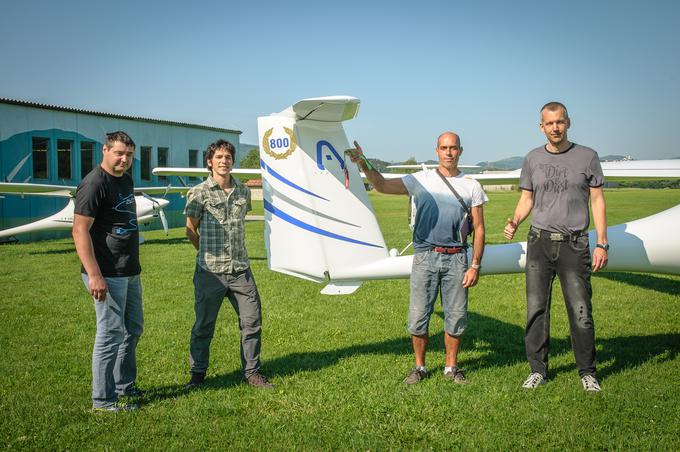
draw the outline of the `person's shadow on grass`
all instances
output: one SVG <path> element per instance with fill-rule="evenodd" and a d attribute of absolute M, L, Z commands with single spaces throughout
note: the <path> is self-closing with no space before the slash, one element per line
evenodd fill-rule
<path fill-rule="evenodd" d="M 470 371 L 493 367 L 504 367 L 526 362 L 523 338 L 524 331 L 522 327 L 470 311 L 467 316 L 469 321 L 461 351 L 461 366 Z M 595 340 L 599 350 L 598 361 L 603 364 L 598 371 L 598 377 L 604 379 L 623 370 L 638 366 L 652 360 L 663 362 L 675 359 L 680 351 L 680 334 L 657 334 L 646 336 L 627 336 Z M 412 355 L 410 336 L 406 334 L 402 337 L 380 342 L 354 345 L 333 350 L 295 352 L 263 362 L 263 372 L 270 377 L 283 378 L 302 372 L 316 371 L 332 366 L 344 359 L 362 355 L 393 355 L 397 356 Z M 206 379 L 200 390 L 220 390 L 242 384 L 243 378 L 240 369 Z M 141 402 L 145 403 L 183 396 L 190 392 L 183 384 L 160 387 L 148 390 Z M 570 338 L 551 337 L 550 354 L 551 358 L 567 353 L 572 356 Z M 444 352 L 443 331 L 430 336 L 428 351 Z M 568 364 L 549 369 L 549 378 L 564 372 L 575 372 L 576 367 L 573 361 Z M 468 351 L 474 351 L 473 357 L 464 357 Z M 442 367 L 442 362 L 432 368 Z"/>

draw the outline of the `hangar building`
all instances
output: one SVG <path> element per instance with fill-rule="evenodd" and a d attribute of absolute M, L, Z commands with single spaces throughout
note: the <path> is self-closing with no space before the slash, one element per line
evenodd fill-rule
<path fill-rule="evenodd" d="M 102 144 L 107 132 L 122 130 L 129 134 L 136 144 L 135 158 L 131 170 L 135 187 L 177 185 L 179 179 L 154 176 L 151 171 L 156 166 L 202 167 L 203 153 L 210 143 L 220 138 L 228 140 L 238 149 L 241 131 L 209 126 L 91 111 L 4 98 L 0 98 L 0 180 L 6 182 L 77 186 L 83 177 L 101 161 Z M 63 198 L 32 196 L 0 195 L 0 229 L 5 229 L 41 219 L 57 212 L 66 206 L 68 200 Z M 181 211 L 185 201 L 177 194 L 166 196 L 171 204 L 164 210 L 171 228 L 185 224 Z M 70 236 L 69 231 L 35 232 L 17 237 L 22 241 L 27 241 Z M 157 229 L 161 227 L 160 222 L 154 221 L 145 228 Z M 193 178 L 185 181 L 190 185 L 197 183 L 200 179 Z M 243 158 L 243 154 L 239 152 L 237 158 Z"/>

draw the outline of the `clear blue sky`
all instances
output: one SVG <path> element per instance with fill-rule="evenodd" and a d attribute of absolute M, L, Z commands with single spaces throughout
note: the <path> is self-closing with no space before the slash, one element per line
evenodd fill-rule
<path fill-rule="evenodd" d="M 368 1 L 302 2 L 46 1 L 5 1 L 0 12 L 0 96 L 108 112 L 190 122 L 242 130 L 241 142 L 257 144 L 256 117 L 281 110 L 302 98 L 343 94 L 361 98 L 360 116 L 345 124 L 349 139 L 358 139 L 369 156 L 397 162 L 413 156 L 419 161 L 434 158 L 434 138 L 445 129 L 460 133 L 465 150 L 462 164 L 522 155 L 544 141 L 538 129 L 538 108 L 550 99 L 565 102 L 572 118 L 571 140 L 595 148 L 601 155 L 630 154 L 639 159 L 680 157 L 678 111 L 680 96 L 680 1 L 595 0 L 554 2 L 516 1 L 376 2 Z"/>

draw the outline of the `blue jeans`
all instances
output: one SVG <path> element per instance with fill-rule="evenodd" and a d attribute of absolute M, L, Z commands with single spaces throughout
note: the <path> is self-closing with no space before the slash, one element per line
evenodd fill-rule
<path fill-rule="evenodd" d="M 418 252 L 414 255 L 410 283 L 410 300 L 408 320 L 408 330 L 412 335 L 419 336 L 428 334 L 430 317 L 433 312 L 437 296 L 440 292 L 445 322 L 445 330 L 449 335 L 457 337 L 462 335 L 467 325 L 468 290 L 462 286 L 463 278 L 468 266 L 466 253 L 450 254 L 439 253 L 431 250 L 424 252 Z"/>
<path fill-rule="evenodd" d="M 116 403 L 119 395 L 123 394 L 134 385 L 137 373 L 136 360 L 136 347 L 143 330 L 142 289 L 139 275 L 127 277 L 105 277 L 108 289 L 105 301 L 93 299 L 96 314 L 97 328 L 92 357 L 92 396 L 94 408 L 104 408 Z M 89 277 L 82 273 L 82 278 L 89 291 Z"/>
<path fill-rule="evenodd" d="M 572 347 L 580 377 L 595 374 L 596 367 L 594 323 L 592 313 L 591 259 L 588 235 L 583 235 L 574 240 L 560 241 L 552 241 L 548 233 L 530 229 L 528 236 L 526 272 L 527 324 L 525 331 L 525 344 L 528 361 L 532 371 L 547 377 L 550 334 L 550 313 L 552 289 L 554 278 L 559 276 L 569 321 Z"/>

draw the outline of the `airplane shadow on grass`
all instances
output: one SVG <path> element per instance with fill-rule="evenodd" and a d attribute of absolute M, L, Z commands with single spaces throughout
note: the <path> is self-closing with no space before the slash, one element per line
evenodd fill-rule
<path fill-rule="evenodd" d="M 622 272 L 603 272 L 593 276 L 603 278 L 622 283 L 676 296 L 680 296 L 680 281 L 652 275 L 648 274 L 642 274 Z"/>
<path fill-rule="evenodd" d="M 463 342 L 461 366 L 470 372 L 491 367 L 504 367 L 526 362 L 522 327 L 479 314 L 470 311 L 468 328 Z M 638 366 L 650 361 L 662 362 L 675 360 L 680 352 L 680 334 L 654 334 L 646 336 L 630 336 L 596 340 L 600 365 L 597 376 L 603 379 L 629 368 Z M 296 352 L 263 362 L 263 372 L 270 377 L 283 378 L 302 372 L 316 371 L 335 365 L 341 360 L 363 355 L 393 355 L 397 356 L 412 355 L 410 338 L 406 335 L 400 338 L 376 343 L 354 345 L 333 350 L 312 352 Z M 238 369 L 206 380 L 200 390 L 219 390 L 242 384 L 242 372 Z M 180 384 L 150 390 L 146 401 L 174 398 L 189 393 Z M 570 338 L 551 338 L 550 349 L 551 358 L 567 353 L 572 356 Z M 443 331 L 430 336 L 429 351 L 444 352 Z M 573 359 L 570 364 L 550 368 L 550 379 L 563 372 L 577 372 Z M 441 368 L 444 363 L 430 363 L 432 370 Z M 466 358 L 464 354 L 471 353 L 476 356 Z M 395 381 L 399 381 L 401 374 L 395 376 Z M 400 369 L 405 374 L 408 369 Z"/>

